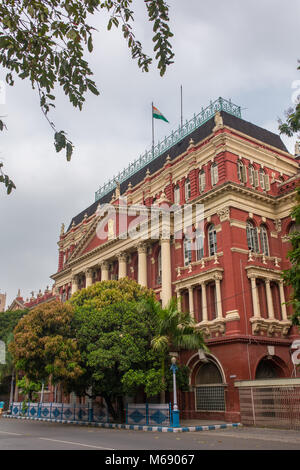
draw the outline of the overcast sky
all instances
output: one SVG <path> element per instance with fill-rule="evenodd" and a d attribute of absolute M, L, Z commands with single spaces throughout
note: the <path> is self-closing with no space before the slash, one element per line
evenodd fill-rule
<path fill-rule="evenodd" d="M 56 272 L 58 261 L 58 241 L 61 224 L 69 225 L 71 218 L 94 202 L 94 193 L 102 184 L 151 146 L 151 101 L 171 122 L 155 121 L 156 138 L 162 138 L 178 126 L 180 119 L 180 85 L 183 85 L 183 107 L 184 119 L 189 119 L 212 101 L 221 96 L 241 106 L 243 118 L 277 133 L 277 120 L 291 104 L 293 82 L 300 79 L 296 60 L 300 58 L 299 41 L 300 3 L 296 0 L 285 2 L 281 0 L 232 0 L 209 2 L 198 0 L 169 0 L 175 62 L 162 79 L 154 64 L 149 74 L 142 73 L 130 56 L 129 51 L 119 31 L 106 31 L 105 25 L 107 18 L 103 12 L 89 20 L 99 30 L 94 36 L 94 51 L 88 57 L 101 96 L 88 95 L 83 111 L 78 111 L 69 104 L 63 93 L 57 91 L 56 110 L 51 116 L 58 128 L 66 130 L 76 147 L 71 163 L 66 162 L 64 155 L 55 153 L 52 131 L 41 113 L 37 96 L 28 83 L 16 80 L 14 88 L 6 88 L 6 105 L 0 105 L 0 116 L 6 115 L 8 130 L 0 135 L 0 158 L 5 162 L 5 169 L 18 188 L 9 197 L 0 186 L 0 254 L 0 291 L 8 293 L 8 303 L 12 301 L 19 287 L 25 300 L 31 293 L 52 285 L 50 275 Z M 136 34 L 150 54 L 152 44 L 152 27 L 145 22 L 144 1 L 136 0 Z M 294 153 L 294 140 L 284 138 L 285 145 Z M 5 79 L 5 71 L 0 68 L 0 80 Z"/>

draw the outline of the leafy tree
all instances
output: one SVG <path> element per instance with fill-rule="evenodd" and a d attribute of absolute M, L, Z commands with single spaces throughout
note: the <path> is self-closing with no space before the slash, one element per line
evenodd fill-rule
<path fill-rule="evenodd" d="M 68 0 L 6 0 L 0 3 L 0 65 L 7 70 L 6 83 L 12 87 L 16 76 L 30 81 L 32 88 L 38 91 L 41 109 L 54 132 L 54 143 L 56 151 L 65 150 L 67 161 L 71 159 L 73 146 L 65 131 L 57 129 L 48 116 L 50 109 L 54 107 L 55 96 L 54 91 L 55 86 L 61 87 L 74 107 L 81 109 L 85 100 L 85 95 L 88 90 L 97 96 L 99 93 L 96 83 L 91 79 L 92 71 L 84 57 L 85 51 L 92 52 L 94 27 L 89 24 L 89 17 L 105 11 L 109 16 L 107 29 L 120 26 L 125 40 L 131 52 L 132 58 L 137 60 L 138 67 L 147 72 L 152 61 L 151 57 L 144 53 L 141 43 L 136 39 L 133 31 L 134 13 L 132 9 L 132 0 L 84 0 L 80 1 Z M 169 40 L 172 35 L 168 23 L 168 6 L 164 0 L 144 0 L 149 22 L 153 25 L 153 37 L 155 57 L 160 74 L 164 74 L 168 65 L 172 63 L 173 54 Z M 15 186 L 8 176 L 3 174 L 0 167 L 0 182 L 5 183 L 8 194 Z M 0 130 L 4 130 L 4 123 L 0 119 Z"/>
<path fill-rule="evenodd" d="M 34 382 L 30 380 L 25 376 L 21 378 L 23 379 L 18 380 L 17 384 L 19 388 L 20 393 L 25 396 L 24 397 L 24 404 L 26 404 L 26 401 L 31 401 L 29 402 L 36 401 L 38 398 L 38 393 L 42 388 L 42 383 L 40 382 Z"/>
<path fill-rule="evenodd" d="M 22 317 L 28 313 L 28 309 L 23 309 L 25 310 L 8 311 L 0 313 L 0 340 L 5 342 L 6 348 L 6 353 L 5 364 L 0 364 L 0 382 L 5 382 L 9 383 L 9 380 L 5 380 L 12 376 L 14 368 L 13 364 L 12 357 L 8 349 L 9 344 L 13 339 L 13 331 L 19 321 Z"/>
<path fill-rule="evenodd" d="M 205 344 L 201 331 L 197 328 L 194 320 L 188 312 L 182 312 L 178 310 L 177 299 L 174 297 L 166 308 L 162 308 L 159 302 L 152 301 L 152 308 L 157 314 L 159 321 L 158 334 L 152 339 L 152 345 L 153 349 L 161 353 L 161 365 L 162 375 L 165 381 L 167 360 L 169 357 L 169 353 L 181 350 L 196 350 L 200 349 L 209 350 Z M 165 398 L 163 391 L 161 394 L 161 401 L 164 402 Z"/>
<path fill-rule="evenodd" d="M 51 380 L 51 384 L 61 383 L 63 387 L 66 387 L 69 380 L 74 380 L 82 374 L 83 372 L 79 364 L 80 356 L 72 324 L 73 312 L 71 306 L 55 300 L 36 307 L 20 320 L 14 331 L 14 339 L 9 346 L 9 351 L 12 353 L 16 369 L 22 372 L 26 378 L 27 383 L 33 382 L 34 384 L 47 383 Z"/>
<path fill-rule="evenodd" d="M 293 290 L 291 301 L 290 301 L 294 309 L 294 313 L 292 317 L 293 324 L 300 326 L 300 233 L 298 229 L 291 234 L 290 238 L 292 246 L 292 250 L 288 253 L 288 257 L 290 260 L 292 265 L 289 270 L 284 271 L 283 276 L 286 283 L 292 286 Z M 300 95 L 298 95 L 295 107 L 290 109 L 286 113 L 286 122 L 280 121 L 279 129 L 281 133 L 285 134 L 291 137 L 295 134 L 300 131 Z M 296 203 L 297 203 L 292 212 L 291 215 L 296 220 L 296 227 L 300 227 L 300 187 L 297 188 Z M 297 69 L 300 70 L 300 64 Z"/>
<path fill-rule="evenodd" d="M 284 271 L 283 276 L 285 283 L 291 286 L 293 290 L 292 297 L 290 301 L 294 309 L 292 320 L 293 324 L 300 327 L 300 232 L 297 230 L 290 235 L 290 240 L 293 248 L 289 251 L 288 256 L 291 262 L 291 268 Z M 296 195 L 297 204 L 294 208 L 292 212 L 291 216 L 295 218 L 296 227 L 300 227 L 300 186 L 297 189 L 297 197 Z"/>
<path fill-rule="evenodd" d="M 151 347 L 151 341 L 158 326 L 155 314 L 151 309 L 145 309 L 146 301 L 153 298 L 153 293 L 135 282 L 126 278 L 118 281 L 103 281 L 74 294 L 70 302 L 74 306 L 76 333 L 82 360 L 86 367 L 86 381 L 75 384 L 75 390 L 77 394 L 85 394 L 87 386 L 92 387 L 94 396 L 102 396 L 106 401 L 108 408 L 114 419 L 120 418 L 120 414 L 123 408 L 123 397 L 127 394 L 134 394 L 141 386 L 149 397 L 160 392 L 163 386 L 161 378 L 158 356 Z M 118 409 L 114 408 L 115 402 L 118 402 Z"/>
<path fill-rule="evenodd" d="M 282 120 L 279 120 L 279 127 L 280 133 L 282 133 L 290 137 L 291 137 L 295 134 L 300 131 L 300 94 L 299 94 L 296 101 L 295 106 L 287 110 L 285 114 L 286 114 L 286 121 L 282 123 Z M 300 70 L 300 64 L 297 69 Z"/>

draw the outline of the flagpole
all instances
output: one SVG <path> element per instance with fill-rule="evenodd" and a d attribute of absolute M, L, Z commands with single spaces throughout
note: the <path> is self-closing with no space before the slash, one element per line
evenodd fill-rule
<path fill-rule="evenodd" d="M 152 156 L 154 156 L 154 125 L 153 110 L 153 103 L 152 101 L 151 108 L 152 124 Z"/>

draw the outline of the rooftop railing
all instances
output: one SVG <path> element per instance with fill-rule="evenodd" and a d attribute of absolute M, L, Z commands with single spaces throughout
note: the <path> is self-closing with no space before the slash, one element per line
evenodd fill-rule
<path fill-rule="evenodd" d="M 229 99 L 229 101 L 220 97 L 215 101 L 210 103 L 210 105 L 202 109 L 200 113 L 196 115 L 191 119 L 174 131 L 151 149 L 130 164 L 107 182 L 96 191 L 95 196 L 95 200 L 98 200 L 116 188 L 116 184 L 123 182 L 136 173 L 165 152 L 184 138 L 209 120 L 219 111 L 225 111 L 230 114 L 235 116 L 241 118 L 241 107 L 234 104 Z"/>

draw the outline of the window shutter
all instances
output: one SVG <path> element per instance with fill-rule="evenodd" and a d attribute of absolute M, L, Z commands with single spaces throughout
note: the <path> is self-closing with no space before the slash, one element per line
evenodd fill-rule
<path fill-rule="evenodd" d="M 257 187 L 259 186 L 259 183 L 258 170 L 255 170 L 254 173 L 254 186 Z"/>
<path fill-rule="evenodd" d="M 203 192 L 205 189 L 205 173 L 206 172 L 202 171 L 200 173 L 200 192 Z"/>
<path fill-rule="evenodd" d="M 245 165 L 242 165 L 241 170 L 241 181 L 244 183 L 248 182 L 247 181 L 247 176 L 246 169 Z"/>
<path fill-rule="evenodd" d="M 217 164 L 213 164 L 213 166 L 211 168 L 212 186 L 213 185 L 217 184 L 218 180 L 218 168 Z"/>
<path fill-rule="evenodd" d="M 262 171 L 259 172 L 260 185 L 262 189 L 265 189 L 265 173 Z"/>
<path fill-rule="evenodd" d="M 270 184 L 269 175 L 267 174 L 265 174 L 265 190 L 268 191 L 270 190 Z"/>
<path fill-rule="evenodd" d="M 254 183 L 254 170 L 252 166 L 249 166 L 248 170 L 249 176 L 249 181 L 250 185 L 252 185 L 253 187 Z"/>
<path fill-rule="evenodd" d="M 248 224 L 246 228 L 247 242 L 249 250 L 253 251 L 252 241 L 251 232 L 251 228 Z"/>
<path fill-rule="evenodd" d="M 259 252 L 259 248 L 258 233 L 257 228 L 253 228 L 253 240 L 254 250 L 257 254 Z"/>
<path fill-rule="evenodd" d="M 238 178 L 241 182 L 241 165 L 239 161 L 238 161 L 237 166 Z"/>

